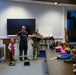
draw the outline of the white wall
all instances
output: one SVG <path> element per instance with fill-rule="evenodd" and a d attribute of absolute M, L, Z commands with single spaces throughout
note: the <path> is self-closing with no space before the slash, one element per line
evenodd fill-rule
<path fill-rule="evenodd" d="M 48 32 L 50 29 L 50 35 L 52 33 L 55 37 L 59 37 L 63 38 L 64 27 L 63 29 L 64 25 L 64 7 L 55 6 L 45 5 L 36 4 L 30 3 L 20 3 L 12 2 L 0 1 L 0 23 L 2 26 L 1 25 L 0 29 L 2 32 L 1 34 L 0 32 L 0 37 L 6 37 L 7 35 L 7 18 L 35 18 L 36 20 L 36 28 L 37 28 L 40 30 L 38 31 L 45 35 L 44 33 L 47 33 L 45 32 L 46 30 L 48 35 L 49 32 Z M 45 30 L 45 29 L 43 30 L 43 27 L 45 28 L 45 27 L 49 28 Z M 44 31 L 43 33 L 42 30 Z"/>
<path fill-rule="evenodd" d="M 0 38 L 4 38 L 7 37 L 7 19 L 14 18 L 18 19 L 19 18 L 23 18 L 21 19 L 26 18 L 35 18 L 36 20 L 36 29 L 39 29 L 39 31 L 42 35 L 46 36 L 44 35 L 50 35 L 48 34 L 52 35 L 50 34 L 54 35 L 55 38 L 62 38 L 62 41 L 64 41 L 64 23 L 65 19 L 64 21 L 65 12 L 65 8 L 63 7 L 56 6 L 46 5 L 39 4 L 29 3 L 24 3 L 12 2 L 4 1 L 0 1 L 0 32 L 1 30 L 0 34 Z M 46 27 L 47 29 L 44 28 Z"/>

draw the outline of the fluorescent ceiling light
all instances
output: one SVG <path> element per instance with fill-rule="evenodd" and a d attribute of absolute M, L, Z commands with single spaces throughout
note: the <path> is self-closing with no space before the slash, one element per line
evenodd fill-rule
<path fill-rule="evenodd" d="M 56 1 L 55 4 L 58 4 Z"/>

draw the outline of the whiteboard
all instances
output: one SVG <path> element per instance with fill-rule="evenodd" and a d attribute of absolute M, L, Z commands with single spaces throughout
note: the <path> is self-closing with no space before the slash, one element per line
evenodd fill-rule
<path fill-rule="evenodd" d="M 39 33 L 43 35 L 43 37 L 47 37 L 55 35 L 53 33 L 53 28 L 54 30 L 53 26 L 40 26 L 39 31 Z"/>

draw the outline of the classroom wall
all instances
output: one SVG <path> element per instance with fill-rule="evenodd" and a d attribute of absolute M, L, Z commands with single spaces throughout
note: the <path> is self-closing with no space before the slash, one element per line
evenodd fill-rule
<path fill-rule="evenodd" d="M 56 38 L 61 39 L 60 41 L 64 41 L 64 34 L 65 36 L 64 31 L 65 17 L 65 7 L 56 6 L 46 5 L 42 4 L 44 5 L 41 4 L 27 3 L 11 2 L 7 1 L 0 1 L 0 38 L 3 39 L 1 38 L 6 38 L 7 36 L 7 19 L 13 18 L 11 19 L 16 19 L 21 18 L 19 19 L 23 18 L 21 19 L 31 18 L 35 18 L 36 20 L 36 29 L 39 29 L 39 32 L 44 36 L 52 35 Z M 1 41 L 0 44 L 2 44 Z M 29 53 L 31 53 L 30 51 Z"/>
<path fill-rule="evenodd" d="M 50 34 L 51 36 L 51 34 L 55 36 L 55 37 L 62 38 L 63 38 L 64 32 L 63 34 L 64 30 L 64 7 L 55 6 L 47 5 L 38 4 L 28 3 L 24 3 L 12 2 L 0 1 L 0 23 L 2 26 L 1 25 L 0 29 L 2 32 L 0 33 L 0 37 L 4 37 L 3 38 L 7 36 L 7 19 L 13 18 L 11 19 L 16 18 L 16 19 L 19 18 L 35 18 L 36 20 L 36 28 L 40 30 L 38 31 L 44 35 Z"/>

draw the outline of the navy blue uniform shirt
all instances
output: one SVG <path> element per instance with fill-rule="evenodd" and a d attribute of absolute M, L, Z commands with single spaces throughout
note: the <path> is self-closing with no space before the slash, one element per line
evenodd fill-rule
<path fill-rule="evenodd" d="M 26 30 L 25 32 L 21 31 L 16 34 L 20 37 L 20 41 L 23 42 L 27 42 L 28 32 Z"/>

